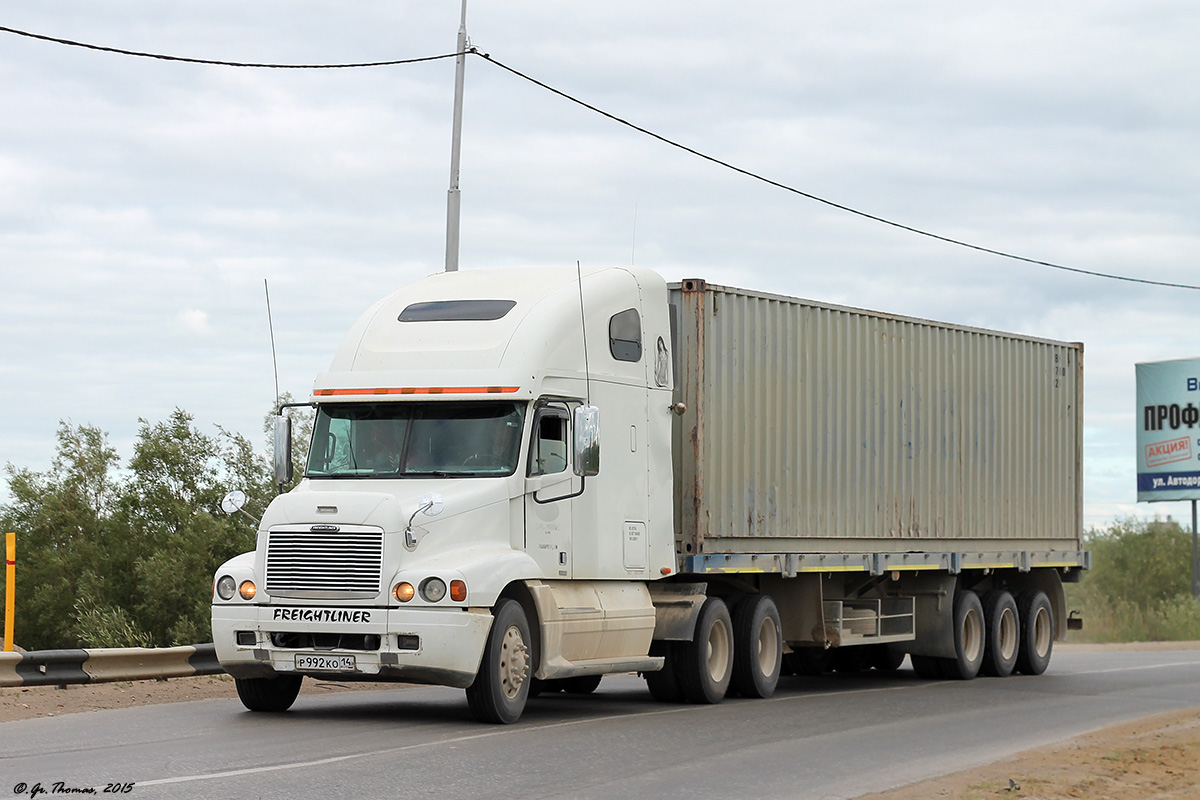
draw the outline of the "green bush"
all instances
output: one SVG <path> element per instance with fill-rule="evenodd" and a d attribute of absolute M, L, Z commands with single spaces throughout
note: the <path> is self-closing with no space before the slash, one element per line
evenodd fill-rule
<path fill-rule="evenodd" d="M 1066 585 L 1068 607 L 1083 612 L 1085 627 L 1077 640 L 1100 642 L 1200 640 L 1200 603 L 1191 596 L 1192 535 L 1173 521 L 1122 519 L 1105 529 L 1090 531 L 1085 537 L 1085 547 L 1092 552 L 1093 569 L 1085 573 L 1080 583 Z"/>
<path fill-rule="evenodd" d="M 121 471 L 119 457 L 103 432 L 93 426 L 59 423 L 57 452 L 50 469 L 42 473 L 6 465 L 12 502 L 0 507 L 0 527 L 18 533 L 15 642 L 29 650 L 80 647 L 167 646 L 205 642 L 212 638 L 209 621 L 212 573 L 225 559 L 254 548 L 255 524 L 245 515 L 225 515 L 218 506 L 229 488 L 246 490 L 252 508 L 264 509 L 274 491 L 267 461 L 242 436 L 221 430 L 214 437 L 196 430 L 191 416 L 178 408 L 167 420 L 153 425 L 143 419 L 128 467 Z"/>

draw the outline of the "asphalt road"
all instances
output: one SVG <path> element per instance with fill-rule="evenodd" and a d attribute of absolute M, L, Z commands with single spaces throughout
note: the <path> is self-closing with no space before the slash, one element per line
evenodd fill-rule
<path fill-rule="evenodd" d="M 301 697 L 291 711 L 280 715 L 248 714 L 236 700 L 209 700 L 0 723 L 0 796 L 33 796 L 38 785 L 47 799 L 90 787 L 124 789 L 132 797 L 306 800 L 318 796 L 477 798 L 848 798 L 971 766 L 1113 723 L 1165 711 L 1200 706 L 1200 650 L 1144 653 L 1057 653 L 1046 675 L 960 682 L 917 680 L 907 665 L 897 673 L 782 679 L 780 691 L 770 700 L 728 700 L 720 706 L 661 705 L 653 702 L 640 678 L 609 676 L 591 696 L 548 695 L 532 701 L 519 725 L 498 727 L 473 722 L 461 690 L 425 687 Z"/>

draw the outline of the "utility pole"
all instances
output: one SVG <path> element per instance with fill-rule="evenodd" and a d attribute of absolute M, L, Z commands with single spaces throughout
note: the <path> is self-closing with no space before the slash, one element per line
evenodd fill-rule
<path fill-rule="evenodd" d="M 467 0 L 462 0 L 461 19 L 458 35 L 452 137 L 450 183 L 448 195 L 445 272 L 457 271 L 459 258 L 459 236 L 461 201 L 459 186 L 460 156 L 465 64 L 467 43 L 466 24 Z"/>

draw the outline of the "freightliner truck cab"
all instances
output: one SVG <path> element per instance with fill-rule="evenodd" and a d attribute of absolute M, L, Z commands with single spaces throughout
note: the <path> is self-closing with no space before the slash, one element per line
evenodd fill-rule
<path fill-rule="evenodd" d="M 648 583 L 675 572 L 671 471 L 672 359 L 667 287 L 657 273 L 638 269 L 532 269 L 438 273 L 383 298 L 358 319 L 313 387 L 314 429 L 305 475 L 295 490 L 274 499 L 261 519 L 255 550 L 228 561 L 216 574 L 212 621 L 218 657 L 251 710 L 280 710 L 292 705 L 304 674 L 336 679 L 420 682 L 464 687 L 477 718 L 508 723 L 520 716 L 533 679 L 595 679 L 606 672 L 656 670 L 664 659 L 649 655 L 656 617 Z M 286 465 L 287 425 L 279 425 L 276 466 Z"/>

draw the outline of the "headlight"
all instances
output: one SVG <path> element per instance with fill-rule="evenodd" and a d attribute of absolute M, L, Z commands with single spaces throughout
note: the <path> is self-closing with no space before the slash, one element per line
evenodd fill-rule
<path fill-rule="evenodd" d="M 238 592 L 243 599 L 248 601 L 253 599 L 257 592 L 255 584 L 250 579 L 242 582 L 238 588 Z"/>
<path fill-rule="evenodd" d="M 415 594 L 415 590 L 411 583 L 403 582 L 399 582 L 393 588 L 392 593 L 396 600 L 402 603 L 410 602 Z"/>
<path fill-rule="evenodd" d="M 216 583 L 216 594 L 223 600 L 231 600 L 236 590 L 236 583 L 232 577 L 227 575 L 221 577 Z"/>
<path fill-rule="evenodd" d="M 437 577 L 433 577 L 425 580 L 421 585 L 421 596 L 428 602 L 435 603 L 441 601 L 446 595 L 447 591 L 447 587 L 444 581 Z"/>

